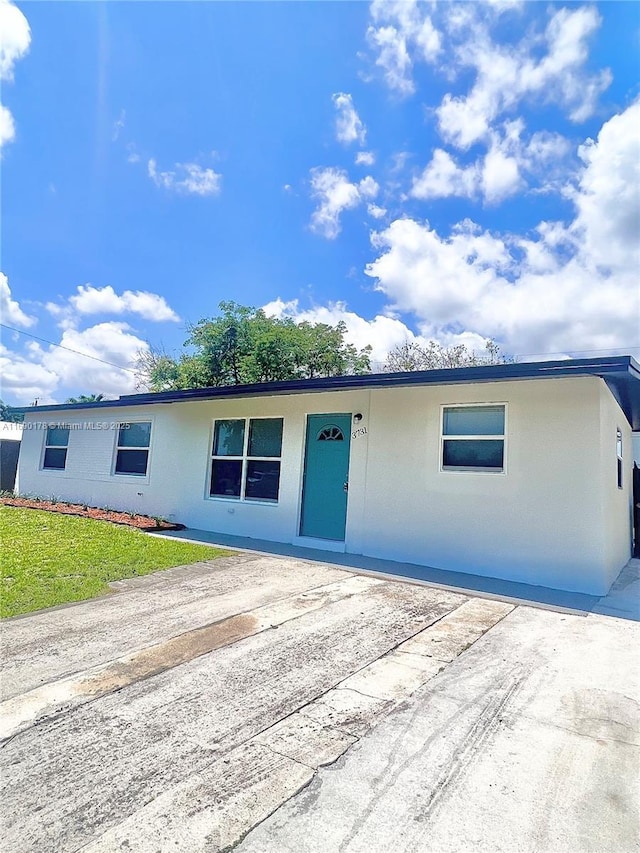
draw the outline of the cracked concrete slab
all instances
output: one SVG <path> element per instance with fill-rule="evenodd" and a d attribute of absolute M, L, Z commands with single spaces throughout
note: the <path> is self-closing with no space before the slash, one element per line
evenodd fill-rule
<path fill-rule="evenodd" d="M 415 636 L 398 647 L 398 652 L 404 652 L 432 657 L 445 662 L 450 662 L 504 617 L 513 610 L 514 605 L 493 600 L 473 599 L 466 602 L 432 628 Z"/>
<path fill-rule="evenodd" d="M 390 701 L 371 697 L 346 688 L 341 687 L 329 691 L 313 702 L 306 705 L 300 709 L 299 713 L 310 717 L 324 726 L 329 726 L 356 737 L 361 737 L 365 734 L 384 716 L 392 710 L 394 703 Z"/>
<path fill-rule="evenodd" d="M 1 749 L 0 829 L 5 847 L 19 853 L 41 850 L 144 853 L 218 853 L 236 848 L 247 853 L 319 853 L 369 851 L 461 853 L 471 849 L 495 853 L 630 853 L 637 836 L 638 718 L 637 624 L 603 617 L 580 617 L 483 600 L 448 591 L 371 578 L 294 559 L 244 556 L 124 582 L 115 595 L 5 623 L 9 702 L 26 702 L 41 690 L 59 691 L 60 702 L 45 707 L 45 718 L 26 720 Z M 103 678 L 100 689 L 83 696 L 77 707 L 64 698 L 70 682 L 88 685 Z"/>
<path fill-rule="evenodd" d="M 283 720 L 255 737 L 254 741 L 266 746 L 276 753 L 293 759 L 314 769 L 332 763 L 359 739 L 355 736 L 348 734 L 338 729 L 321 723 L 299 712 Z"/>
<path fill-rule="evenodd" d="M 4 620 L 0 624 L 0 648 L 2 652 L 2 678 L 0 682 L 0 697 L 5 699 L 46 683 L 101 664 L 198 627 L 334 582 L 342 581 L 352 573 L 321 565 L 290 559 L 267 558 L 245 554 L 173 569 L 110 584 L 114 592 L 89 601 Z"/>
<path fill-rule="evenodd" d="M 225 759 L 189 776 L 184 782 L 162 794 L 82 848 L 84 853 L 112 853 L 116 851 L 150 851 L 174 851 L 178 853 L 193 853 L 197 851 L 226 851 L 239 841 L 251 826 L 258 824 L 276 810 L 282 802 L 300 791 L 313 777 L 314 769 L 272 751 L 262 744 L 252 742 L 236 747 Z"/>
<path fill-rule="evenodd" d="M 10 737 L 47 717 L 105 695 L 194 659 L 202 655 L 268 629 L 274 628 L 335 601 L 367 590 L 382 582 L 372 578 L 355 576 L 347 578 L 288 598 L 184 633 L 107 663 L 39 687 L 0 703 L 0 740 Z"/>
<path fill-rule="evenodd" d="M 321 851 L 414 853 L 418 851 L 504 853 L 634 853 L 640 848 L 640 751 L 638 747 L 640 684 L 638 654 L 640 627 L 637 623 L 597 616 L 582 617 L 520 607 L 500 621 L 329 768 L 321 769 L 311 783 L 256 829 L 237 847 L 238 853 L 314 853 Z"/>
<path fill-rule="evenodd" d="M 313 589 L 301 608 L 298 594 L 280 602 L 268 612 L 271 621 L 279 614 L 297 614 L 276 628 L 247 636 L 168 669 L 128 684 L 75 708 L 66 709 L 12 737 L 2 749 L 1 811 L 4 842 L 15 851 L 74 851 L 145 810 L 148 804 L 200 773 L 212 772 L 233 751 L 333 689 L 336 684 L 433 623 L 467 599 L 457 594 L 341 574 L 342 582 L 329 593 Z M 300 717 L 298 753 L 320 763 L 330 760 L 337 745 L 348 748 L 354 736 L 335 730 L 327 746 L 310 736 L 324 727 L 307 717 Z M 193 821 L 193 803 L 189 812 L 173 816 L 175 825 Z M 287 748 L 293 752 L 295 739 L 290 732 Z M 279 560 L 270 567 L 276 582 Z M 214 806 L 203 801 L 203 811 Z"/>

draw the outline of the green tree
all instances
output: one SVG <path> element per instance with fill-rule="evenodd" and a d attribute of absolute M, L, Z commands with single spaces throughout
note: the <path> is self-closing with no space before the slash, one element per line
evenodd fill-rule
<path fill-rule="evenodd" d="M 77 397 L 71 397 L 64 402 L 72 404 L 87 403 L 101 402 L 104 398 L 104 394 L 91 394 L 89 395 L 80 395 Z"/>
<path fill-rule="evenodd" d="M 0 420 L 4 422 L 24 422 L 24 412 L 18 412 L 11 406 L 0 400 Z"/>
<path fill-rule="evenodd" d="M 162 351 L 150 348 L 139 353 L 136 367 L 138 387 L 154 391 L 232 385 L 363 373 L 370 372 L 370 346 L 360 350 L 345 341 L 346 327 L 342 322 L 335 326 L 319 323 L 295 323 L 294 319 L 269 317 L 261 310 L 228 301 L 220 303 L 220 317 L 205 318 L 188 327 L 188 336 L 185 344 L 186 352 L 176 359 Z"/>
<path fill-rule="evenodd" d="M 397 346 L 389 352 L 383 368 L 384 372 L 398 372 L 452 368 L 470 366 L 479 366 L 514 362 L 513 358 L 502 353 L 499 346 L 491 339 L 486 339 L 485 344 L 485 352 L 479 354 L 471 350 L 464 344 L 446 347 L 433 340 L 428 341 L 424 346 L 414 342 L 407 342 Z"/>

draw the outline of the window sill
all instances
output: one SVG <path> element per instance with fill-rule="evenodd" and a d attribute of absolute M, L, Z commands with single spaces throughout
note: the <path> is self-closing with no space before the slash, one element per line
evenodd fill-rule
<path fill-rule="evenodd" d="M 114 480 L 139 484 L 141 483 L 148 484 L 150 481 L 149 475 L 134 474 L 126 473 L 113 472 L 108 481 L 113 482 Z"/>
<path fill-rule="evenodd" d="M 469 467 L 447 467 L 440 469 L 440 473 L 468 473 L 483 474 L 506 475 L 506 469 L 496 469 Z"/>
<path fill-rule="evenodd" d="M 256 505 L 261 506 L 277 507 L 279 504 L 279 500 L 257 499 L 245 499 L 213 495 L 207 495 L 204 500 L 208 501 L 224 503 L 236 506 L 252 506 Z"/>

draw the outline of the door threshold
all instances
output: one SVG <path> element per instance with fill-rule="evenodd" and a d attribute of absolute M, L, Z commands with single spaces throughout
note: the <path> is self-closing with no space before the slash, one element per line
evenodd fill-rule
<path fill-rule="evenodd" d="M 346 549 L 346 544 L 344 540 L 334 540 L 305 536 L 298 536 L 293 539 L 293 544 L 304 547 L 341 553 L 345 553 Z"/>

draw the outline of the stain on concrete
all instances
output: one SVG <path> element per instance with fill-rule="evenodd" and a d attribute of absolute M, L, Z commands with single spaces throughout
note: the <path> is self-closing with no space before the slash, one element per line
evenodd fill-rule
<path fill-rule="evenodd" d="M 640 704 L 635 699 L 607 690 L 582 688 L 578 690 L 573 690 L 562 697 L 559 720 L 565 723 L 566 727 L 577 734 L 597 739 L 602 742 L 615 741 L 640 746 Z"/>
<path fill-rule="evenodd" d="M 187 632 L 134 654 L 128 660 L 115 662 L 100 672 L 76 683 L 74 691 L 75 695 L 85 695 L 94 698 L 119 690 L 133 683 L 156 675 L 201 656 L 250 636 L 260 630 L 260 624 L 257 618 L 248 614 L 241 614 L 204 627 Z"/>

